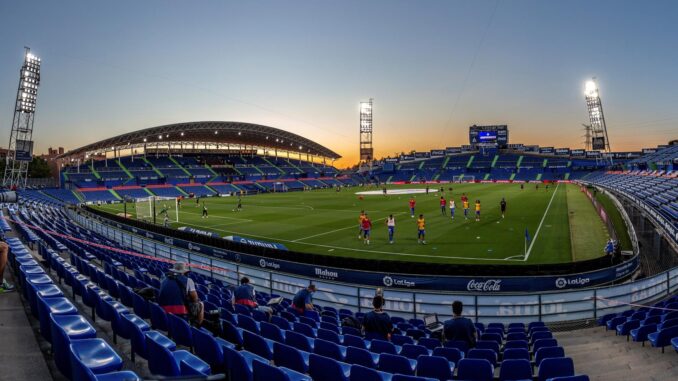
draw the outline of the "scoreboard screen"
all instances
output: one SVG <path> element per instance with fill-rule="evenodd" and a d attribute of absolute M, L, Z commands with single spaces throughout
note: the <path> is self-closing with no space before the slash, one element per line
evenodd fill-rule
<path fill-rule="evenodd" d="M 480 126 L 474 125 L 469 128 L 470 145 L 474 150 L 479 144 L 486 145 L 495 145 L 499 148 L 503 149 L 508 147 L 508 129 L 507 125 L 498 125 Z"/>
<path fill-rule="evenodd" d="M 495 142 L 497 139 L 497 131 L 479 131 L 478 134 L 478 141 L 482 143 L 485 142 Z"/>

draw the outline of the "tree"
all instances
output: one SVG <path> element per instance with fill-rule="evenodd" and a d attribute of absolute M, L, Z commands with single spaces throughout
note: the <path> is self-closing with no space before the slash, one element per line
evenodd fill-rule
<path fill-rule="evenodd" d="M 51 170 L 47 161 L 40 157 L 34 157 L 32 161 L 29 163 L 28 170 L 28 178 L 44 178 L 51 177 Z"/>

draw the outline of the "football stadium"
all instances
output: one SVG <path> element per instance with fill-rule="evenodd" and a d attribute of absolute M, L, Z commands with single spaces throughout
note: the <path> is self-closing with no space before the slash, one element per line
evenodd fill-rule
<path fill-rule="evenodd" d="M 149 26 L 174 37 L 169 45 L 148 48 L 158 55 L 151 74 L 140 67 L 66 55 L 69 48 L 43 28 L 34 48 L 16 54 L 19 35 L 0 45 L 4 61 L 0 83 L 15 86 L 19 68 L 19 84 L 14 105 L 3 157 L 0 262 L 0 380 L 432 381 L 437 380 L 503 381 L 676 380 L 678 376 L 678 118 L 654 112 L 643 123 L 623 121 L 634 111 L 619 89 L 645 81 L 645 74 L 602 80 L 588 74 L 589 66 L 573 66 L 582 82 L 549 88 L 569 95 L 543 95 L 528 108 L 519 108 L 512 98 L 493 99 L 511 77 L 482 56 L 517 2 L 476 3 L 461 13 L 484 18 L 477 30 L 481 41 L 462 49 L 473 59 L 461 69 L 455 95 L 443 94 L 445 105 L 439 115 L 427 108 L 397 107 L 391 87 L 380 80 L 406 81 L 392 70 L 439 70 L 422 61 L 384 64 L 390 70 L 342 82 L 308 97 L 304 84 L 278 95 L 279 83 L 256 77 L 236 78 L 211 69 L 208 56 L 203 63 L 159 59 L 172 50 L 183 54 L 181 36 L 204 49 L 219 36 L 236 52 L 243 47 L 222 33 L 236 30 L 206 14 L 206 23 L 186 22 L 197 30 L 170 30 L 153 20 Z M 278 26 L 279 36 L 239 35 L 253 46 L 273 38 L 285 47 L 291 35 L 316 40 L 249 4 L 202 4 L 216 14 L 232 7 Z M 330 24 L 322 27 L 299 14 L 288 16 L 302 25 L 316 25 L 340 48 L 342 36 L 332 22 L 346 17 L 313 9 L 304 11 Z M 411 49 L 434 61 L 436 54 L 411 48 L 407 38 L 395 42 L 373 38 L 385 44 L 365 56 L 380 63 L 395 52 Z M 376 93 L 375 99 L 352 93 L 349 126 L 322 123 L 323 117 L 344 120 L 343 87 L 360 86 Z M 192 14 L 193 6 L 178 3 L 161 10 L 149 4 L 119 7 L 155 13 L 164 21 L 184 20 L 173 12 Z M 488 90 L 486 82 L 472 83 L 474 72 L 497 71 L 483 108 L 466 107 L 476 90 Z M 296 51 L 275 50 L 268 67 L 292 77 Z M 117 7 L 95 16 L 101 24 L 87 27 L 115 52 L 127 50 L 104 38 Z M 63 100 L 80 99 L 82 86 L 91 86 L 84 96 L 99 99 L 81 114 L 64 111 Z M 414 104 L 436 91 L 437 80 L 402 95 Z M 78 65 L 87 65 L 106 85 L 71 78 Z M 273 98 L 237 95 L 241 83 L 259 86 Z M 227 59 L 215 48 L 220 65 L 251 69 L 249 58 Z M 384 7 L 403 18 L 428 15 L 424 10 L 406 11 L 394 3 Z M 638 4 L 624 4 L 618 16 L 629 22 L 638 16 Z M 413 35 L 448 24 L 414 20 Z M 282 99 L 293 101 L 309 97 L 303 119 Z M 214 113 L 218 103 L 196 101 L 205 94 L 236 104 Z M 449 16 L 460 1 L 430 6 Z M 338 75 L 352 60 L 334 57 L 342 63 L 324 69 Z M 551 6 L 556 13 L 582 8 L 581 4 Z M 48 142 L 41 139 L 43 125 L 54 126 Z M 37 150 L 50 145 L 65 145 L 40 156 Z M 18 3 L 6 7 L 19 14 L 29 9 Z M 417 119 L 416 126 L 398 126 L 402 118 Z M 395 34 L 399 27 L 385 19 L 383 27 Z M 122 33 L 117 37 L 131 45 L 136 37 Z M 200 78 L 209 72 L 215 84 L 204 85 Z M 234 88 L 216 88 L 228 76 Z M 564 128 L 556 119 L 584 125 Z M 542 84 L 531 82 L 534 92 L 544 91 Z M 512 26 L 518 32 L 531 30 L 528 25 Z M 202 35 L 202 27 L 213 28 L 214 35 Z M 543 46 L 512 41 L 516 47 Z M 346 8 L 323 3 L 327 11 Z M 145 80 L 161 87 L 149 92 Z M 365 12 L 377 12 L 368 1 Z M 330 105 L 315 103 L 326 96 Z"/>

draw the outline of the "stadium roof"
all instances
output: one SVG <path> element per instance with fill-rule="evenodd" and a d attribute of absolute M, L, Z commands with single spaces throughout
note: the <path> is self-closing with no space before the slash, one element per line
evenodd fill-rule
<path fill-rule="evenodd" d="M 244 145 L 295 152 L 334 159 L 342 157 L 333 151 L 319 144 L 298 135 L 279 129 L 262 125 L 239 122 L 209 121 L 180 123 L 153 127 L 116 136 L 80 147 L 69 151 L 59 156 L 60 158 L 85 155 L 89 153 L 93 153 L 128 149 L 133 147 L 146 146 L 151 149 L 155 144 L 181 143 L 206 143 Z"/>

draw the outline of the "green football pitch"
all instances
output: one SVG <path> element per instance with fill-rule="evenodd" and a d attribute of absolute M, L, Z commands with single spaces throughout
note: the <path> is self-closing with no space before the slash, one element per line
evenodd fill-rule
<path fill-rule="evenodd" d="M 433 185 L 429 194 L 395 194 L 424 189 L 424 185 L 388 186 L 393 194 L 383 195 L 380 188 L 344 188 L 339 192 L 331 189 L 254 195 L 242 197 L 242 211 L 234 211 L 238 197 L 201 198 L 209 213 L 208 219 L 201 218 L 202 210 L 193 200 L 185 199 L 179 211 L 179 222 L 172 223 L 173 227 L 187 226 L 218 233 L 223 236 L 234 235 L 283 244 L 291 250 L 336 256 L 436 263 L 508 264 L 531 264 L 564 263 L 594 258 L 602 255 L 608 232 L 588 199 L 575 184 L 552 184 L 547 190 L 544 184 L 525 184 L 523 189 L 517 184 L 492 184 L 466 183 Z M 416 201 L 416 215 L 423 214 L 426 221 L 426 244 L 418 244 L 416 218 L 410 218 L 408 201 L 412 196 Z M 373 223 L 370 245 L 359 239 L 358 219 L 361 209 L 366 212 Z M 444 216 L 440 209 L 440 186 L 444 186 L 444 198 L 454 197 L 457 205 L 455 219 L 450 218 L 448 207 Z M 390 213 L 396 217 L 395 243 L 389 243 L 385 220 Z M 460 196 L 466 194 L 470 200 L 469 218 L 465 220 Z M 111 213 L 122 213 L 122 204 L 113 204 L 100 207 Z M 475 221 L 474 202 L 478 198 L 481 202 L 481 221 Z M 506 216 L 502 220 L 499 203 L 503 197 L 507 203 Z M 357 192 L 372 192 L 361 197 Z M 163 217 L 158 217 L 157 222 L 162 223 Z M 526 240 L 526 229 L 530 238 Z"/>

